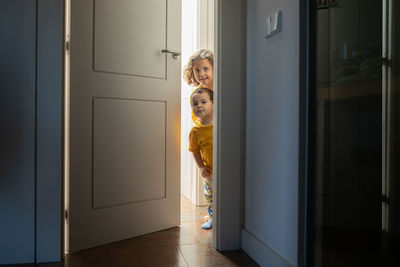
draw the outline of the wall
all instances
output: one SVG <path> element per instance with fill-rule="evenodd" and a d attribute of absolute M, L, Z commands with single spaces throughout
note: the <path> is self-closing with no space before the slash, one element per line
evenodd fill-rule
<path fill-rule="evenodd" d="M 63 0 L 38 0 L 37 49 L 37 100 L 36 141 L 37 145 L 36 160 L 36 200 L 37 204 L 36 211 L 36 262 L 45 262 L 60 261 L 63 254 L 62 247 L 62 230 L 61 223 L 63 219 L 62 196 L 62 125 L 63 109 L 62 78 L 63 70 L 62 66 L 63 36 Z"/>
<path fill-rule="evenodd" d="M 196 187 L 197 189 L 196 176 L 196 167 L 192 158 L 191 152 L 189 152 L 187 138 L 192 127 L 192 122 L 190 114 L 190 108 L 189 97 L 193 88 L 187 84 L 182 75 L 181 78 L 181 194 L 191 201 L 193 204 L 198 205 Z M 188 1 L 182 1 L 182 27 L 181 58 L 180 56 L 182 72 L 183 74 L 183 69 L 192 53 L 196 50 L 197 36 L 196 27 L 197 29 L 197 1 L 193 0 Z"/>
<path fill-rule="evenodd" d="M 35 32 L 36 18 L 36 6 L 34 1 L 17 1 L 9 0 L 0 2 L 0 56 L 1 60 L 0 67 L 0 163 L 0 212 L 1 216 L 0 223 L 0 263 L 17 263 L 32 262 L 35 256 L 34 244 L 35 240 L 35 98 L 36 94 L 35 81 L 36 64 L 35 60 L 36 42 Z"/>
<path fill-rule="evenodd" d="M 297 266 L 298 212 L 298 199 L 299 109 L 299 1 L 283 0 L 272 0 L 268 1 L 252 0 L 247 2 L 247 56 L 246 133 L 246 171 L 245 194 L 245 216 L 244 227 L 242 231 L 242 248 L 262 266 Z M 269 39 L 265 38 L 265 19 L 278 10 L 282 10 L 282 31 Z"/>
<path fill-rule="evenodd" d="M 62 216 L 61 203 L 61 170 L 62 72 L 62 35 L 63 1 L 41 0 L 36 1 L 24 0 L 9 0 L 0 2 L 0 56 L 1 60 L 0 69 L 0 206 L 0 264 L 60 261 L 62 256 L 61 221 Z"/>

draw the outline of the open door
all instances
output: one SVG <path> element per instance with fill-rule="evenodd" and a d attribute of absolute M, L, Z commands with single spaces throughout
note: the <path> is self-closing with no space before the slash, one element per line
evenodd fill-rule
<path fill-rule="evenodd" d="M 70 140 L 69 219 L 69 253 L 80 250 L 176 226 L 180 223 L 180 149 L 180 60 L 173 54 L 160 52 L 164 49 L 180 51 L 181 7 L 181 0 L 71 0 L 70 96 Z"/>

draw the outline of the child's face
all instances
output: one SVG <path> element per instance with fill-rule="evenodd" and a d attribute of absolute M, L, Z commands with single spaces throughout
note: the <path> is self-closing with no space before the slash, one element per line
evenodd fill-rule
<path fill-rule="evenodd" d="M 193 71 L 196 81 L 204 87 L 207 88 L 212 89 L 213 87 L 213 67 L 210 63 L 208 59 L 197 59 L 193 64 Z"/>
<path fill-rule="evenodd" d="M 207 92 L 203 92 L 201 93 L 196 93 L 192 95 L 191 104 L 194 115 L 200 119 L 201 121 L 209 119 L 212 119 L 213 113 L 213 104 L 208 93 Z"/>

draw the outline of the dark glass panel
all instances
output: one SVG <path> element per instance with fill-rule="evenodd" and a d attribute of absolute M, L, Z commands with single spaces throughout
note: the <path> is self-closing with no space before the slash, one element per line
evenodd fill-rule
<path fill-rule="evenodd" d="M 395 139 L 400 132 L 400 100 L 398 60 L 399 34 L 399 1 L 382 0 L 338 0 L 336 1 L 318 1 L 316 12 L 317 29 L 316 34 L 316 98 L 312 99 L 315 119 L 311 130 L 317 138 L 311 141 L 315 150 L 311 151 L 310 200 L 309 207 L 310 239 L 308 243 L 310 266 L 334 267 L 359 266 L 400 266 L 400 238 L 400 179 L 400 142 Z M 382 60 L 383 52 L 389 49 L 392 55 L 387 62 Z"/>

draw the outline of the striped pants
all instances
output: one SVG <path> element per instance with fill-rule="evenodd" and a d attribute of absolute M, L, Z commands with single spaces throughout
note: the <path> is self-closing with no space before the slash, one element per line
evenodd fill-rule
<path fill-rule="evenodd" d="M 205 198 L 207 202 L 208 206 L 208 214 L 210 219 L 214 218 L 213 217 L 213 191 L 212 189 L 213 177 L 209 177 L 211 178 L 203 178 L 204 180 L 204 192 Z"/>

